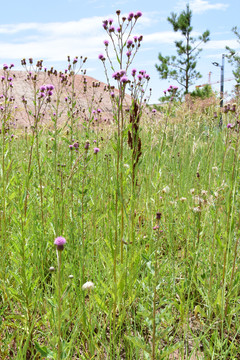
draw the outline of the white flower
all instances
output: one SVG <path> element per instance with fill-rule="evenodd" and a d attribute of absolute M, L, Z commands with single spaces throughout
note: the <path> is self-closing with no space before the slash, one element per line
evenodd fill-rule
<path fill-rule="evenodd" d="M 190 193 L 193 194 L 194 194 L 195 190 L 194 188 L 192 189 L 190 189 Z"/>
<path fill-rule="evenodd" d="M 193 208 L 193 211 L 196 213 L 200 213 L 201 211 L 201 210 L 200 206 Z"/>
<path fill-rule="evenodd" d="M 169 186 L 167 186 L 163 188 L 162 191 L 164 193 L 169 193 L 170 191 L 170 190 Z"/>
<path fill-rule="evenodd" d="M 207 191 L 206 190 L 202 190 L 201 193 L 203 195 L 207 195 Z"/>
<path fill-rule="evenodd" d="M 213 167 L 212 168 L 213 171 L 218 171 L 218 167 L 215 166 Z"/>
<path fill-rule="evenodd" d="M 185 197 L 181 197 L 180 200 L 182 202 L 186 201 L 187 199 Z"/>
<path fill-rule="evenodd" d="M 90 281 L 86 282 L 82 287 L 82 290 L 90 290 L 94 288 L 94 283 Z"/>

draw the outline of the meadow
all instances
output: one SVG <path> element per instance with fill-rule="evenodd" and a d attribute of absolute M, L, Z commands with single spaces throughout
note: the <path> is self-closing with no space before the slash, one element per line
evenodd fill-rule
<path fill-rule="evenodd" d="M 240 308 L 239 235 L 240 229 L 239 194 L 239 98 L 234 105 L 225 106 L 222 116 L 222 126 L 219 126 L 220 109 L 214 104 L 202 106 L 200 101 L 195 104 L 173 101 L 157 111 L 148 106 L 142 96 L 143 82 L 148 80 L 146 73 L 138 72 L 138 80 L 131 83 L 132 101 L 129 108 L 124 105 L 125 90 L 129 83 L 125 73 L 114 73 L 119 89 L 107 88 L 113 107 L 112 119 L 108 123 L 103 120 L 100 100 L 87 108 L 83 117 L 78 100 L 84 95 L 75 90 L 76 73 L 73 66 L 78 66 L 79 59 L 69 60 L 66 72 L 45 71 L 49 80 L 53 75 L 59 80 L 58 85 L 45 85 L 39 80 L 44 69 L 41 61 L 35 65 L 32 60 L 21 62 L 26 70 L 26 85 L 31 87 L 32 101 L 23 98 L 21 111 L 25 111 L 30 126 L 24 128 L 13 126 L 16 110 L 12 97 L 14 93 L 14 80 L 9 80 L 14 69 L 6 65 L 3 70 L 1 106 L 1 202 L 0 225 L 1 229 L 0 298 L 0 359 L 192 359 L 240 359 Z M 65 109 L 65 120 L 59 124 L 62 110 Z M 44 114 L 48 114 L 50 120 L 43 125 Z"/>

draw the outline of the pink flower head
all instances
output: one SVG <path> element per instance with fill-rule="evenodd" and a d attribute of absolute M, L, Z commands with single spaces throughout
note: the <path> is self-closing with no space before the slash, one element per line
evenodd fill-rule
<path fill-rule="evenodd" d="M 8 69 L 8 65 L 7 64 L 3 64 L 3 70 L 7 70 Z"/>
<path fill-rule="evenodd" d="M 110 26 L 109 28 L 109 32 L 114 32 L 115 30 L 114 26 Z"/>
<path fill-rule="evenodd" d="M 66 239 L 63 237 L 59 237 L 55 238 L 54 244 L 57 246 L 57 250 L 60 251 L 62 251 L 64 248 L 65 242 L 66 244 Z"/>
<path fill-rule="evenodd" d="M 136 11 L 138 12 L 134 15 L 135 19 L 136 19 L 142 16 L 142 12 L 140 11 Z"/>
<path fill-rule="evenodd" d="M 127 42 L 127 47 L 130 47 L 133 43 L 133 42 L 130 38 Z"/>
<path fill-rule="evenodd" d="M 94 154 L 96 154 L 101 150 L 99 148 L 95 147 L 94 150 Z"/>
<path fill-rule="evenodd" d="M 117 29 L 118 34 L 119 33 L 121 32 L 121 28 L 119 26 Z"/>
<path fill-rule="evenodd" d="M 156 113 L 157 110 L 156 109 L 152 109 L 152 113 Z"/>
<path fill-rule="evenodd" d="M 135 68 L 131 70 L 133 71 L 131 72 L 132 76 L 135 76 L 137 71 Z"/>
<path fill-rule="evenodd" d="M 109 19 L 108 21 L 111 26 L 113 22 L 113 19 Z"/>
<path fill-rule="evenodd" d="M 127 51 L 126 56 L 129 57 L 131 56 L 131 51 Z"/>
<path fill-rule="evenodd" d="M 107 46 L 108 46 L 109 42 L 108 40 L 104 40 L 104 45 Z"/>
<path fill-rule="evenodd" d="M 128 21 L 131 21 L 133 19 L 134 15 L 133 11 L 132 13 L 131 11 L 128 16 Z"/>
<path fill-rule="evenodd" d="M 105 59 L 103 54 L 99 54 L 98 58 L 100 58 L 98 59 L 104 61 Z"/>
<path fill-rule="evenodd" d="M 47 89 L 46 88 L 44 85 L 40 87 L 40 91 L 43 92 Z"/>
<path fill-rule="evenodd" d="M 227 124 L 227 128 L 233 128 L 233 124 L 229 123 Z"/>
<path fill-rule="evenodd" d="M 123 83 L 127 83 L 128 82 L 128 78 L 125 76 L 123 76 L 120 78 L 120 82 Z"/>
<path fill-rule="evenodd" d="M 140 74 L 137 76 L 139 80 L 140 82 L 143 78 L 144 77 Z"/>

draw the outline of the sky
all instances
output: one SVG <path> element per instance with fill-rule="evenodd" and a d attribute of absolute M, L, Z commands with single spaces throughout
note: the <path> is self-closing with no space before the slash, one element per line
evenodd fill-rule
<path fill-rule="evenodd" d="M 212 62 L 222 63 L 222 54 L 228 53 L 224 47 L 228 46 L 240 52 L 240 44 L 231 30 L 235 25 L 240 29 L 239 19 L 240 7 L 240 0 L 144 0 L 43 0 L 39 1 L 21 0 L 11 0 L 11 9 L 7 1 L 1 2 L 0 47 L 0 67 L 5 63 L 15 63 L 15 70 L 24 70 L 21 66 L 21 59 L 31 57 L 36 61 L 43 58 L 43 63 L 48 69 L 52 66 L 58 70 L 64 70 L 67 65 L 67 56 L 81 56 L 89 58 L 85 64 L 86 74 L 100 81 L 106 82 L 105 75 L 102 62 L 97 58 L 100 53 L 104 54 L 105 48 L 103 41 L 109 38 L 102 26 L 102 21 L 111 18 L 115 19 L 115 11 L 120 9 L 123 16 L 131 12 L 141 11 L 143 15 L 138 21 L 133 31 L 133 35 L 143 35 L 143 41 L 131 67 L 140 70 L 145 69 L 150 76 L 149 88 L 153 88 L 150 103 L 157 103 L 163 92 L 170 84 L 179 85 L 173 81 L 161 80 L 155 66 L 158 62 L 158 55 L 160 51 L 163 55 L 175 55 L 174 41 L 179 40 L 181 35 L 173 31 L 171 25 L 166 19 L 173 12 L 179 14 L 189 4 L 193 14 L 192 18 L 193 34 L 197 37 L 206 30 L 210 30 L 210 42 L 203 44 L 197 68 L 203 76 L 194 85 L 204 84 L 208 82 L 210 72 L 214 90 L 220 90 L 220 67 L 213 66 Z M 232 73 L 232 66 L 225 60 L 225 89 L 230 95 L 235 83 Z M 114 51 L 109 47 L 109 52 L 114 59 Z M 194 90 L 195 86 L 191 86 L 190 90 Z"/>

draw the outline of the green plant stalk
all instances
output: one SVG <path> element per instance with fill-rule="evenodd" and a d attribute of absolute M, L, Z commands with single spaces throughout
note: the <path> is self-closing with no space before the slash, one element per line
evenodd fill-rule
<path fill-rule="evenodd" d="M 58 360 L 61 360 L 62 349 L 61 340 L 61 269 L 62 251 L 57 251 L 58 269 Z"/>

